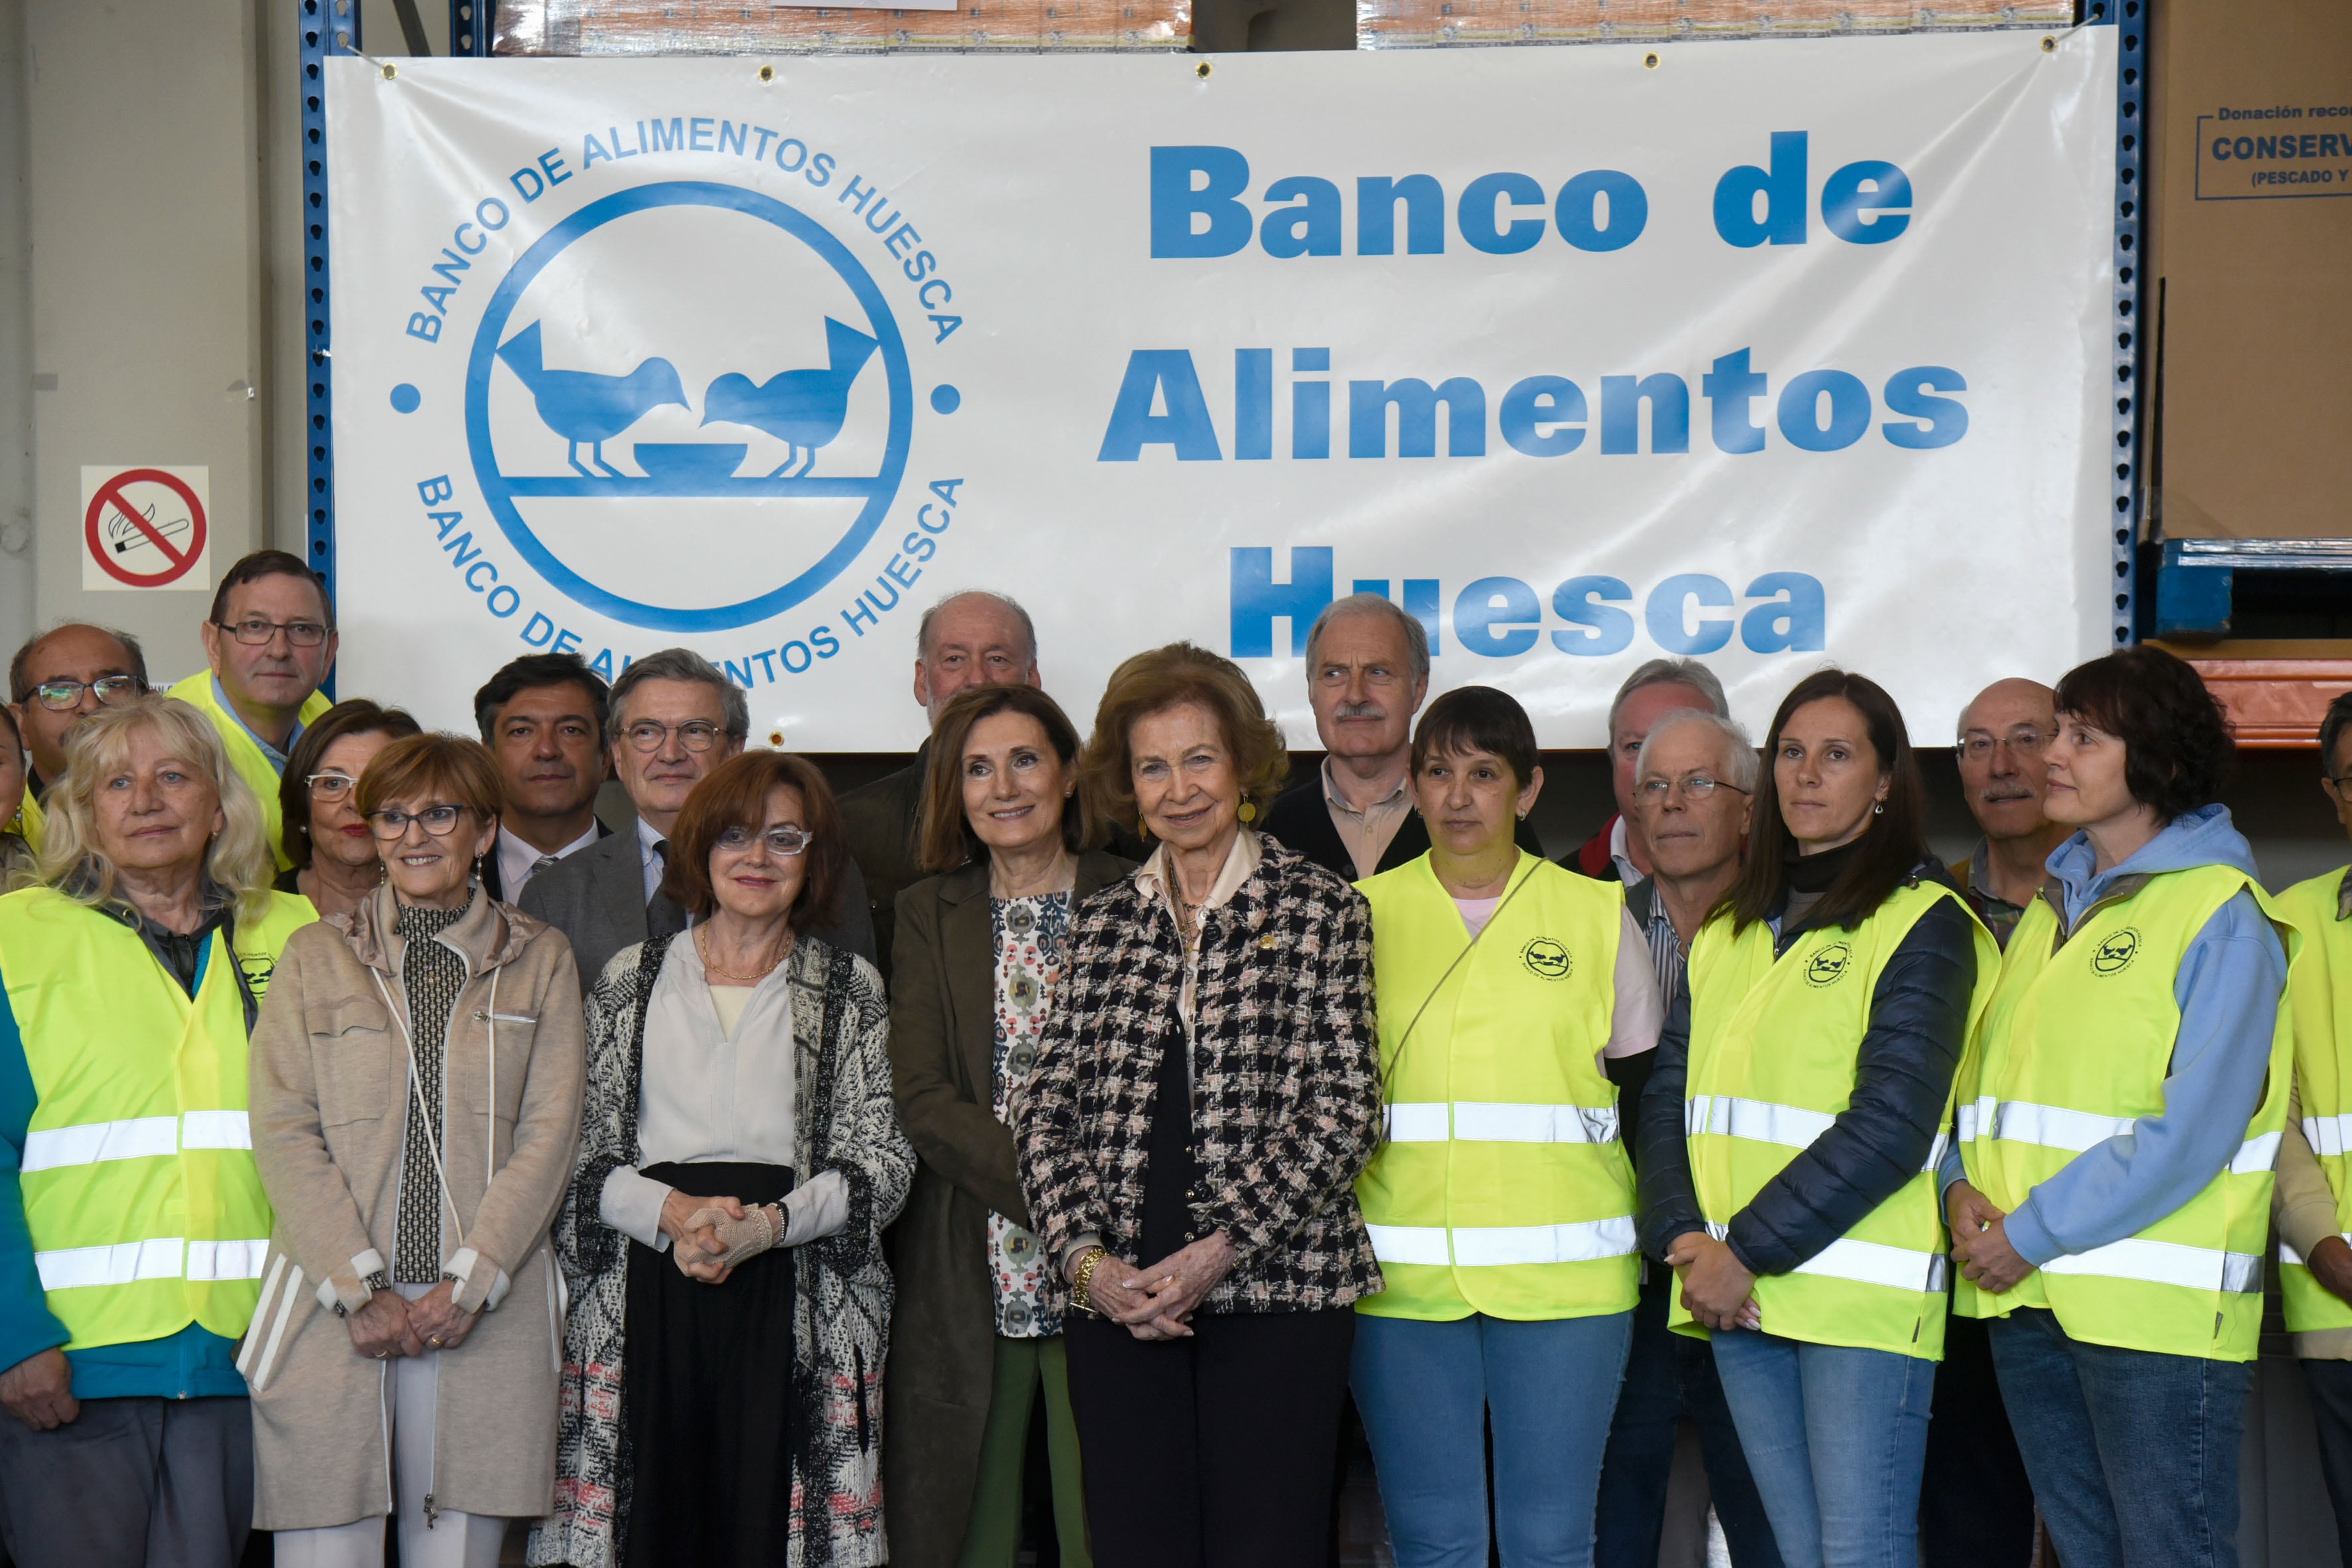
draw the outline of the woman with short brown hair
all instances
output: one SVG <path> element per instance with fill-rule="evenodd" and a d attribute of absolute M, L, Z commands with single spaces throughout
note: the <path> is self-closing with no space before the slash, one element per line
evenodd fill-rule
<path fill-rule="evenodd" d="M 419 734 L 420 727 L 407 712 L 364 699 L 351 699 L 335 705 L 301 731 L 279 785 L 281 857 L 288 865 L 276 882 L 278 889 L 308 897 L 322 917 L 349 911 L 373 894 L 384 879 L 383 866 L 357 800 L 357 783 L 376 755 L 398 740 Z"/>
<path fill-rule="evenodd" d="M 820 773 L 802 758 L 762 750 L 730 758 L 696 785 L 672 830 L 667 889 L 695 919 L 677 937 L 657 937 L 616 955 L 588 994 L 588 1088 L 576 1176 L 557 1221 L 556 1242 L 572 1295 L 563 1360 L 557 1510 L 533 1531 L 528 1560 L 592 1568 L 646 1564 L 880 1563 L 888 1557 L 880 1509 L 881 1384 L 893 1290 L 878 1235 L 903 1205 L 913 1159 L 892 1110 L 883 989 L 872 964 L 820 939 L 846 863 L 834 797 Z"/>
<path fill-rule="evenodd" d="M 1065 1330 L 1096 1558 L 1129 1568 L 1287 1568 L 1325 1555 L 1332 1465 L 1355 1326 L 1351 1304 L 1382 1286 L 1352 1185 L 1373 1148 L 1381 1096 L 1370 988 L 1371 929 L 1366 900 L 1337 877 L 1250 828 L 1285 770 L 1280 736 L 1237 666 L 1186 643 L 1131 658 L 1112 675 L 1086 758 L 1097 795 L 1160 844 L 1143 867 L 1103 889 L 1075 913 L 1059 996 L 1026 1098 L 1013 1108 L 1024 1190 L 1045 1254 L 1066 1279 L 1075 1313 Z"/>

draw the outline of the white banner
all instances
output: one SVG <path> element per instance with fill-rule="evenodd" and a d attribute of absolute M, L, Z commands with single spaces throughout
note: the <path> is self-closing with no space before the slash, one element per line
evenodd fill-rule
<path fill-rule="evenodd" d="M 755 731 L 808 751 L 908 749 L 923 732 L 908 685 L 919 612 L 953 589 L 1003 590 L 1034 614 L 1045 682 L 1085 727 L 1109 668 L 1128 653 L 1185 637 L 1241 659 L 1298 743 L 1314 744 L 1300 658 L 1311 617 L 1336 593 L 1384 592 L 1430 626 L 1438 688 L 1489 682 L 1521 697 L 1548 747 L 1600 745 L 1608 696 L 1635 663 L 1669 652 L 1708 658 L 1753 724 L 1801 674 L 1834 660 L 1887 683 L 1922 739 L 1944 742 L 1965 698 L 1997 675 L 2054 676 L 2109 644 L 2114 29 L 1937 37 L 1226 58 L 945 58 L 330 62 L 333 436 L 342 690 L 407 702 L 429 721 L 465 727 L 475 686 L 517 653 L 574 648 L 602 669 L 684 642 L 749 687 Z"/>

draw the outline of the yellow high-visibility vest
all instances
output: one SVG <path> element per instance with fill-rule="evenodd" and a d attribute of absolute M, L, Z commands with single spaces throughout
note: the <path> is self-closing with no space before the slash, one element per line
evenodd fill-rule
<path fill-rule="evenodd" d="M 1833 927 L 1804 931 L 1776 959 L 1770 925 L 1759 920 L 1736 934 L 1728 915 L 1716 916 L 1694 938 L 1689 959 L 1690 1042 L 1684 1118 L 1694 1179 L 1709 1230 L 1721 1238 L 1733 1217 L 1847 1109 L 1857 1080 L 1857 1058 L 1880 974 L 1916 922 L 1942 899 L 1967 907 L 1948 887 L 1926 880 L 1900 887 L 1853 931 Z M 1816 1343 L 1876 1349 L 1933 1360 L 1942 1356 L 1948 1261 L 1934 1173 L 1946 1145 L 1939 1135 L 1918 1173 L 1840 1238 L 1788 1274 L 1759 1277 L 1753 1291 L 1769 1334 Z M 1978 968 L 1970 1003 L 1971 1025 L 1989 1002 L 2000 954 L 1990 933 L 1970 915 Z M 1704 1334 L 1676 1296 L 1668 1322 L 1681 1332 Z"/>
<path fill-rule="evenodd" d="M 1364 1314 L 1444 1321 L 1479 1312 L 1507 1320 L 1549 1320 L 1629 1310 L 1635 1304 L 1638 1279 L 1632 1173 L 1623 1148 L 1616 1090 L 1596 1062 L 1611 1034 L 1623 903 L 1622 888 L 1578 876 L 1535 856 L 1521 856 L 1491 924 L 1448 976 L 1472 939 L 1426 856 L 1357 884 L 1372 906 L 1376 996 L 1385 1089 L 1386 1139 L 1358 1182 L 1358 1196 L 1387 1288 L 1357 1304 Z"/>
<path fill-rule="evenodd" d="M 36 854 L 40 850 L 45 822 L 45 812 L 28 780 L 25 786 L 21 802 L 7 828 L 22 837 Z"/>
<path fill-rule="evenodd" d="M 236 714 L 224 709 L 214 694 L 214 676 L 206 669 L 186 678 L 170 689 L 168 695 L 194 706 L 211 720 L 223 742 L 230 764 L 259 797 L 268 844 L 281 872 L 292 865 L 282 846 L 282 816 L 279 801 L 280 775 Z M 306 727 L 333 706 L 322 693 L 314 691 L 299 710 L 299 722 Z"/>
<path fill-rule="evenodd" d="M 52 889 L 36 888 L 0 897 L 0 970 L 37 1098 L 19 1164 L 26 1219 L 48 1308 L 69 1331 L 68 1351 L 162 1339 L 194 1323 L 230 1340 L 244 1334 L 255 1308 L 272 1215 L 250 1150 L 244 988 L 261 997 L 287 939 L 318 917 L 307 899 L 275 892 L 266 919 L 236 927 L 234 952 L 217 930 L 210 940 L 193 1002 L 136 932 L 107 912 L 79 905 Z"/>
<path fill-rule="evenodd" d="M 1994 998 L 1963 1065 L 1957 1131 L 1969 1181 L 2006 1214 L 2084 1152 L 2166 1110 L 2161 1088 L 2169 1071 L 2180 1016 L 2173 990 L 2187 950 L 2210 920 L 2242 889 L 2280 928 L 2294 972 L 2302 940 L 2246 872 L 2217 865 L 2156 874 L 2134 895 L 2100 903 L 2066 937 L 2047 897 L 2036 898 L 2010 941 Z M 2275 1026 L 2268 1086 L 2235 1158 L 2185 1205 L 2133 1237 L 2047 1262 L 1998 1297 L 1962 1279 L 1955 1290 L 1955 1309 L 1970 1317 L 2002 1317 L 2020 1308 L 2049 1308 L 2072 1338 L 2126 1349 L 2234 1362 L 2255 1357 L 2262 1314 L 2262 1260 L 2294 1051 L 2290 1010 L 2283 1001 Z"/>
<path fill-rule="evenodd" d="M 2347 1145 L 2352 1143 L 2352 921 L 2339 918 L 2339 896 L 2347 873 L 2339 869 L 2295 885 L 2277 897 L 2279 910 L 2305 939 L 2301 963 L 2291 969 L 2286 1003 L 2294 1038 L 2295 1072 L 2301 1093 L 2301 1131 L 2325 1173 L 2336 1199 L 2338 1233 L 2352 1241 L 2352 1168 L 2347 1168 Z M 2287 1327 L 2294 1332 L 2352 1328 L 2352 1306 L 2319 1284 L 2298 1254 L 2281 1241 L 2282 1287 Z"/>

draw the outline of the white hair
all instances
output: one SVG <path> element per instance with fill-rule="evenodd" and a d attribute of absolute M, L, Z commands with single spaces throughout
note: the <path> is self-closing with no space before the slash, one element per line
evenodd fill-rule
<path fill-rule="evenodd" d="M 1728 719 L 1729 708 L 1721 682 L 1710 668 L 1696 659 L 1659 658 L 1645 662 L 1631 673 L 1616 692 L 1608 711 L 1607 723 L 1612 746 L 1617 719 L 1625 702 L 1637 691 L 1654 686 L 1680 686 L 1701 694 L 1715 715 Z"/>
<path fill-rule="evenodd" d="M 1757 784 L 1761 763 L 1753 739 L 1741 724 L 1728 718 L 1701 710 L 1685 709 L 1671 710 L 1661 717 L 1649 731 L 1636 755 L 1635 780 L 1645 776 L 1653 747 L 1661 736 L 1680 728 L 1696 725 L 1708 727 L 1729 744 L 1726 776 L 1719 781 L 1752 794 Z"/>

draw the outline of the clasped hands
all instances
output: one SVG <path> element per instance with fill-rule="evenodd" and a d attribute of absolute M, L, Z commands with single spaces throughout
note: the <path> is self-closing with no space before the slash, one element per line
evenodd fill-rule
<path fill-rule="evenodd" d="M 671 1238 L 674 1259 L 680 1271 L 704 1283 L 723 1284 L 744 1259 L 782 1243 L 786 1224 L 780 1207 L 746 1206 L 734 1197 L 693 1197 L 672 1189 L 664 1199 L 659 1229 Z"/>
<path fill-rule="evenodd" d="M 1139 1268 L 1107 1253 L 1095 1265 L 1088 1293 L 1093 1310 L 1127 1327 L 1137 1340 L 1163 1341 L 1192 1336 L 1189 1319 L 1235 1263 L 1235 1248 L 1222 1231 L 1192 1243 L 1149 1268 Z"/>
<path fill-rule="evenodd" d="M 383 1360 L 397 1356 L 415 1356 L 458 1348 L 471 1331 L 479 1313 L 458 1307 L 454 1299 L 457 1285 L 446 1278 L 423 1296 L 411 1302 L 394 1289 L 377 1289 L 364 1305 L 348 1314 L 345 1323 L 356 1351 L 366 1358 Z"/>
<path fill-rule="evenodd" d="M 2005 1213 L 1964 1178 L 1952 1184 L 1947 1191 L 1946 1208 L 1953 1244 L 1950 1254 L 1964 1277 L 1987 1292 L 1999 1295 L 2013 1289 L 2035 1268 L 2017 1252 L 2005 1235 Z"/>
<path fill-rule="evenodd" d="M 1682 1284 L 1681 1302 L 1701 1326 L 1712 1331 L 1754 1331 L 1761 1328 L 1761 1312 L 1753 1294 L 1756 1279 L 1740 1262 L 1727 1244 L 1703 1231 L 1692 1231 L 1676 1237 L 1666 1252 L 1664 1261 L 1676 1270 Z"/>

